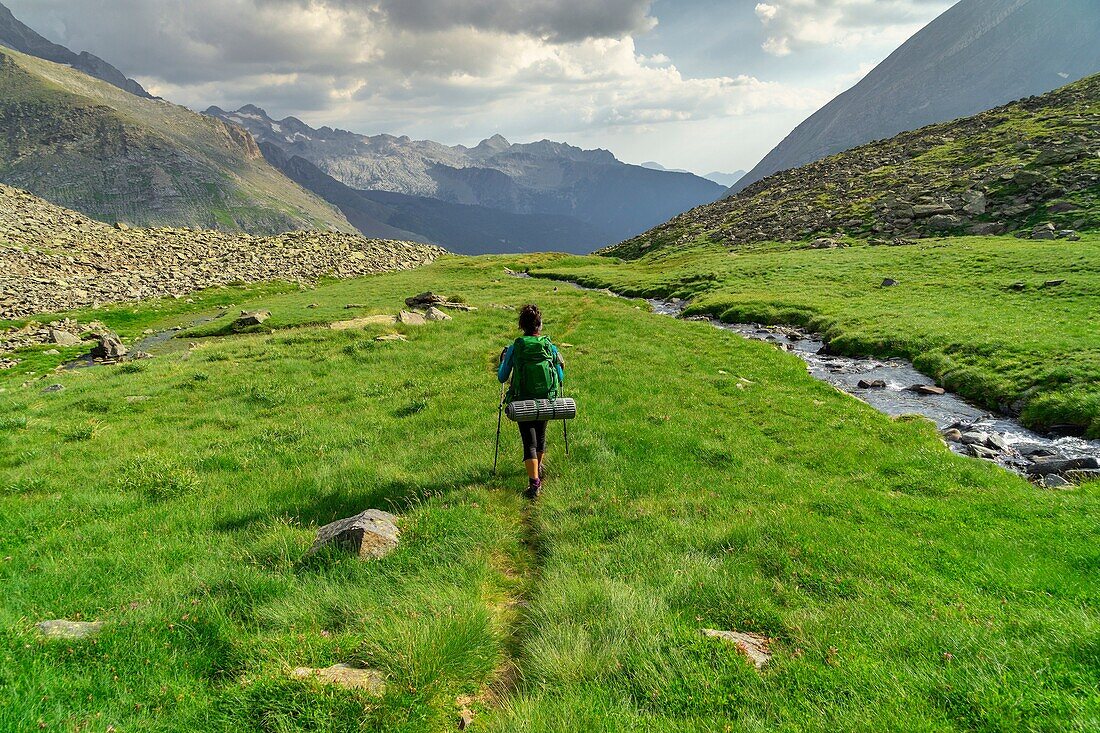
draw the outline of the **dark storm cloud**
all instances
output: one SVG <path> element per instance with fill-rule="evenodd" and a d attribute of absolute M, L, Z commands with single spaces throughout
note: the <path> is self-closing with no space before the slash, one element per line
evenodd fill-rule
<path fill-rule="evenodd" d="M 395 28 L 414 31 L 440 31 L 460 27 L 499 32 L 524 34 L 557 42 L 567 42 L 595 38 L 616 38 L 647 30 L 655 23 L 648 13 L 653 0 L 258 0 L 263 4 L 276 6 L 317 4 L 344 9 L 370 18 L 379 17 Z"/>

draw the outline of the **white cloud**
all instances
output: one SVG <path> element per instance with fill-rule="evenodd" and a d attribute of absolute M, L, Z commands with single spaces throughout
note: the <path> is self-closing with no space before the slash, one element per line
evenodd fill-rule
<path fill-rule="evenodd" d="M 158 95 L 200 110 L 213 103 L 228 109 L 253 102 L 276 116 L 295 115 L 315 126 L 331 125 L 366 133 L 388 132 L 470 144 L 497 131 L 519 140 L 546 137 L 610 147 L 617 142 L 643 159 L 656 158 L 678 166 L 677 150 L 688 151 L 702 169 L 746 167 L 791 127 L 834 95 L 837 72 L 847 73 L 867 56 L 852 54 L 829 69 L 807 69 L 809 81 L 769 82 L 763 72 L 744 74 L 748 49 L 762 24 L 767 54 L 791 57 L 810 45 L 846 46 L 875 35 L 875 56 L 884 48 L 878 35 L 918 19 L 905 8 L 928 7 L 948 0 L 774 0 L 746 3 L 756 11 L 746 19 L 715 12 L 704 15 L 708 23 L 728 20 L 740 40 L 706 47 L 715 60 L 701 71 L 697 48 L 654 44 L 652 0 L 180 0 L 3 0 L 18 17 L 59 43 L 101 55 Z M 635 42 L 645 37 L 644 52 Z M 670 2 L 668 13 L 681 12 Z"/>
<path fill-rule="evenodd" d="M 790 41 L 789 37 L 768 37 L 762 45 L 763 50 L 773 55 L 779 57 L 791 55 Z"/>
<path fill-rule="evenodd" d="M 775 18 L 779 10 L 776 6 L 766 3 L 758 3 L 755 7 L 755 12 L 758 18 L 766 25 Z"/>
<path fill-rule="evenodd" d="M 760 3 L 755 6 L 756 15 L 769 34 L 761 46 L 765 52 L 777 56 L 786 56 L 803 49 L 818 46 L 848 48 L 869 44 L 897 46 L 927 23 L 930 13 L 946 10 L 955 0 L 773 0 L 773 3 Z"/>
<path fill-rule="evenodd" d="M 453 129 L 495 131 L 506 121 L 509 134 L 539 131 L 560 136 L 581 130 L 723 118 L 770 109 L 811 110 L 822 95 L 744 75 L 693 78 L 682 73 L 666 54 L 639 54 L 633 37 L 656 23 L 649 15 L 650 0 L 433 0 L 115 0 L 112 14 L 66 0 L 23 0 L 62 31 L 60 40 L 83 49 L 94 36 L 110 61 L 142 81 L 154 93 L 200 109 L 210 104 L 232 107 L 248 102 L 267 107 L 274 114 L 296 114 L 315 124 L 338 124 L 367 131 L 389 128 L 398 134 L 431 118 Z"/>

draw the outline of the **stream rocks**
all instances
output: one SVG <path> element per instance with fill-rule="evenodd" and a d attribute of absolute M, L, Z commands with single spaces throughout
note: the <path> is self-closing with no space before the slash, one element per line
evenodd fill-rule
<path fill-rule="evenodd" d="M 351 553 L 362 559 L 379 559 L 386 556 L 398 546 L 400 536 L 396 516 L 380 510 L 370 509 L 354 516 L 325 525 L 318 529 L 315 541 L 306 556 L 315 554 L 325 548 L 334 547 Z"/>
<path fill-rule="evenodd" d="M 1062 459 L 1049 458 L 1038 461 L 1027 468 L 1027 473 L 1033 476 L 1064 475 L 1071 471 L 1090 470 L 1100 470 L 1100 461 L 1095 458 Z"/>
<path fill-rule="evenodd" d="M 91 307 L 104 303 L 183 295 L 196 290 L 223 285 L 274 280 L 311 281 L 328 276 L 344 278 L 423 266 L 445 253 L 443 249 L 429 245 L 373 239 L 330 232 L 300 231 L 265 237 L 184 228 L 118 229 L 49 203 L 18 189 L 0 185 L 0 229 L 5 236 L 0 248 L 0 319 L 16 319 L 40 313 Z"/>
<path fill-rule="evenodd" d="M 1100 460 L 1090 456 L 1069 458 L 1061 456 L 1053 449 L 1045 447 L 1030 447 L 1025 444 L 1011 444 L 1004 435 L 983 429 L 979 426 L 965 423 L 957 423 L 940 432 L 945 442 L 959 446 L 962 452 L 972 457 L 998 462 L 1013 468 L 1044 487 L 1068 487 L 1100 478 Z"/>

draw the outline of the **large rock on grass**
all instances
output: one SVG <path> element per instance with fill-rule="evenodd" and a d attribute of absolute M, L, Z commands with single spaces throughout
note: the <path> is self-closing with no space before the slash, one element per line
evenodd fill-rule
<path fill-rule="evenodd" d="M 243 311 L 235 322 L 235 326 L 242 328 L 249 327 L 258 326 L 262 324 L 271 317 L 270 311 L 264 310 L 257 310 L 255 311 Z"/>
<path fill-rule="evenodd" d="M 362 559 L 378 559 L 386 556 L 398 546 L 400 536 L 396 516 L 380 510 L 370 509 L 355 516 L 333 522 L 318 529 L 315 541 L 307 554 L 312 555 L 326 548 L 335 547 L 355 555 Z"/>
<path fill-rule="evenodd" d="M 64 347 L 69 347 L 78 345 L 82 342 L 78 336 L 68 331 L 52 328 L 49 330 L 49 342 Z"/>
<path fill-rule="evenodd" d="M 443 321 L 452 320 L 452 317 L 438 308 L 432 306 L 427 309 L 425 317 L 428 321 Z"/>
<path fill-rule="evenodd" d="M 99 338 L 99 342 L 92 350 L 91 354 L 94 358 L 111 360 L 123 358 L 129 352 L 117 335 L 113 333 L 104 333 Z"/>

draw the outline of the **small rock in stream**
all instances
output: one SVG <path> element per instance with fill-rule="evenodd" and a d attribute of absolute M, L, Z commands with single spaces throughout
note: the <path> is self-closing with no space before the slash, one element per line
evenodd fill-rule
<path fill-rule="evenodd" d="M 967 445 L 987 445 L 990 436 L 985 432 L 974 432 L 967 432 L 963 433 L 960 442 Z"/>
<path fill-rule="evenodd" d="M 1065 478 L 1078 485 L 1094 481 L 1100 480 L 1100 469 L 1079 469 L 1066 471 Z"/>
<path fill-rule="evenodd" d="M 968 450 L 972 457 L 989 460 L 995 460 L 1000 454 L 996 451 L 988 448 L 983 445 L 972 444 L 968 446 Z"/>
<path fill-rule="evenodd" d="M 1040 461 L 1026 468 L 1028 474 L 1034 476 L 1045 476 L 1053 474 L 1062 475 L 1069 471 L 1086 470 L 1095 470 L 1100 469 L 1100 461 L 1095 457 L 1068 459 L 1059 460 L 1053 459 Z"/>
<path fill-rule="evenodd" d="M 1056 474 L 1052 474 L 1042 477 L 1042 485 L 1046 488 L 1066 488 L 1074 486 L 1072 482 Z"/>
<path fill-rule="evenodd" d="M 881 390 L 887 388 L 887 383 L 883 380 L 879 379 L 869 380 L 861 380 L 857 384 L 857 388 L 866 390 L 875 389 Z"/>

